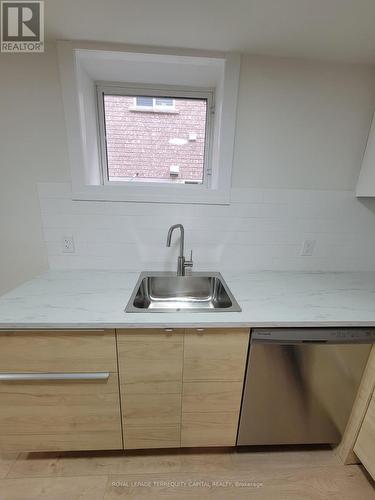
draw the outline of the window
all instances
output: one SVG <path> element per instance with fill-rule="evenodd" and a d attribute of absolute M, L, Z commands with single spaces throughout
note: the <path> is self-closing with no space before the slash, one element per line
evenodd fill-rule
<path fill-rule="evenodd" d="M 139 90 L 131 88 L 98 85 L 97 89 L 102 151 L 102 176 L 105 184 L 118 183 L 154 183 L 196 185 L 206 186 L 210 184 L 209 153 L 210 147 L 209 140 L 210 116 L 213 110 L 211 92 L 182 91 L 175 90 L 172 97 L 161 95 L 148 96 L 133 94 Z M 160 92 L 155 88 L 154 93 Z"/>
<path fill-rule="evenodd" d="M 134 111 L 140 111 L 144 110 L 147 111 L 168 112 L 175 109 L 175 100 L 171 98 L 159 97 L 158 98 L 143 96 L 136 96 L 134 99 L 134 108 L 131 109 Z"/>
<path fill-rule="evenodd" d="M 57 43 L 69 152 L 73 199 L 136 202 L 226 204 L 230 202 L 231 179 L 240 63 L 240 56 L 236 54 L 179 51 L 175 53 L 153 48 L 149 51 L 97 43 L 61 41 Z M 187 109 L 198 115 L 199 119 L 190 119 Z"/>
<path fill-rule="evenodd" d="M 135 106 L 139 107 L 143 107 L 152 108 L 154 104 L 154 100 L 152 97 L 138 96 L 136 97 L 135 98 Z"/>
<path fill-rule="evenodd" d="M 168 98 L 155 98 L 154 100 L 154 104 L 156 107 L 160 107 L 162 108 L 167 107 L 165 108 L 173 107 L 174 105 L 174 99 Z"/>

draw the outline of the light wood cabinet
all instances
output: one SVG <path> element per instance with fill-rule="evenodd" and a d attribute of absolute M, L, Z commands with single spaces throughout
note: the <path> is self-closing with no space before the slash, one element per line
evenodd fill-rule
<path fill-rule="evenodd" d="M 249 337 L 249 329 L 195 329 L 179 330 L 168 329 L 164 330 L 122 330 L 118 332 L 118 352 L 124 440 L 125 449 L 138 448 L 193 446 L 226 446 L 235 445 Z"/>
<path fill-rule="evenodd" d="M 184 382 L 193 381 L 243 381 L 244 367 L 247 355 L 247 351 L 249 336 L 249 330 L 239 328 L 235 329 L 225 328 L 199 328 L 195 329 L 187 329 L 185 333 L 184 352 Z"/>
<path fill-rule="evenodd" d="M 184 381 L 183 388 L 183 410 L 188 413 L 199 412 L 203 407 L 205 412 L 219 412 L 232 411 L 236 412 L 238 409 L 238 394 L 242 394 L 243 382 L 241 381 L 236 382 L 230 381 L 204 381 L 194 382 Z"/>
<path fill-rule="evenodd" d="M 74 380 L 50 381 L 10 382 L 0 382 L 0 450 L 5 451 L 45 451 L 121 449 L 122 445 L 117 374 L 110 374 L 108 380 L 78 381 Z"/>
<path fill-rule="evenodd" d="M 357 439 L 354 447 L 354 451 L 372 477 L 375 479 L 375 393 L 374 393 L 366 413 Z"/>
<path fill-rule="evenodd" d="M 373 345 L 367 362 L 352 410 L 350 417 L 341 442 L 336 449 L 336 452 L 340 460 L 345 464 L 354 464 L 358 463 L 358 458 L 354 451 L 354 447 L 356 443 L 367 409 L 369 405 L 375 389 L 375 345 Z"/>
<path fill-rule="evenodd" d="M 249 329 L 166 329 L 132 329 L 100 331 L 16 331 L 0 332 L 0 451 L 52 451 L 161 448 L 200 446 L 235 446 L 249 336 Z"/>
<path fill-rule="evenodd" d="M 249 338 L 249 329 L 202 329 L 186 329 L 184 343 L 184 361 L 182 407 L 181 446 L 232 446 L 236 445 L 236 440 Z"/>
<path fill-rule="evenodd" d="M 38 332 L 0 332 L 0 450 L 5 451 L 43 451 L 121 449 L 122 443 L 115 337 L 114 331 L 98 332 L 42 331 Z"/>
<path fill-rule="evenodd" d="M 0 331 L 0 372 L 15 372 L 19 371 L 28 372 L 87 372 L 102 371 L 117 372 L 116 349 L 115 332 L 111 330 L 90 331 L 86 330 L 61 330 L 41 331 Z"/>
<path fill-rule="evenodd" d="M 124 449 L 145 448 L 164 448 L 180 446 L 181 406 L 184 331 L 175 329 L 135 330 L 118 330 L 118 349 L 119 371 L 124 440 Z"/>

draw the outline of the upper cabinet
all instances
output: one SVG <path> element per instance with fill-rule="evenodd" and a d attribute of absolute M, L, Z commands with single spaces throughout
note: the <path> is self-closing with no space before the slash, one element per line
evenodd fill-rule
<path fill-rule="evenodd" d="M 360 173 L 357 184 L 356 189 L 356 196 L 361 197 L 375 197 L 375 116 L 374 116 L 368 139 Z"/>

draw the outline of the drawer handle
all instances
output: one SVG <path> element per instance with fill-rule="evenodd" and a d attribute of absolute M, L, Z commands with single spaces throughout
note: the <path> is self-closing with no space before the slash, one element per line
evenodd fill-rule
<path fill-rule="evenodd" d="M 203 328 L 198 328 L 195 330 L 199 333 L 205 332 L 203 331 L 206 329 Z"/>
<path fill-rule="evenodd" d="M 172 333 L 173 331 L 173 329 L 171 328 L 165 328 L 164 331 L 168 333 Z"/>
<path fill-rule="evenodd" d="M 108 372 L 96 372 L 92 373 L 0 373 L 0 381 L 45 381 L 68 380 L 108 380 L 110 373 Z"/>

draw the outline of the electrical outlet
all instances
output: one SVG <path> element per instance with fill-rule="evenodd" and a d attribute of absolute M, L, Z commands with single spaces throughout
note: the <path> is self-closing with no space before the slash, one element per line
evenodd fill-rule
<path fill-rule="evenodd" d="M 74 239 L 73 236 L 64 236 L 62 240 L 62 252 L 65 253 L 74 253 L 75 251 Z"/>
<path fill-rule="evenodd" d="M 316 240 L 312 239 L 307 239 L 303 241 L 303 242 L 301 250 L 301 256 L 312 256 L 313 254 L 316 242 Z"/>

